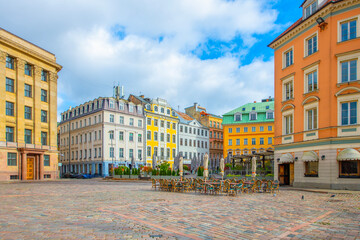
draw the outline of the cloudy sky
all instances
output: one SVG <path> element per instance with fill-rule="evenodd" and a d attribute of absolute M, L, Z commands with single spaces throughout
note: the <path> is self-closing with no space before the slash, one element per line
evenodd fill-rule
<path fill-rule="evenodd" d="M 209 112 L 221 115 L 250 101 L 260 100 L 273 95 L 273 51 L 266 46 L 278 35 L 301 16 L 301 0 L 79 0 L 0 0 L 0 5 L 3 10 L 0 15 L 0 27 L 13 33 L 55 54 L 58 62 L 64 68 L 59 72 L 58 87 L 58 113 L 100 96 L 112 96 L 112 87 L 118 83 L 125 87 L 125 94 L 142 94 L 151 98 L 161 97 L 168 100 L 173 107 L 182 110 L 196 102 L 207 108 Z"/>

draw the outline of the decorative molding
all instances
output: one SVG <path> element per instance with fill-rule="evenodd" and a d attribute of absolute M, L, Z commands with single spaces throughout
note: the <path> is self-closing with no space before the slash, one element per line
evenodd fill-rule
<path fill-rule="evenodd" d="M 354 90 L 358 92 L 359 94 L 360 92 L 360 88 L 352 86 L 348 87 L 346 87 L 337 92 L 335 95 L 337 97 L 341 95 L 342 95 L 343 92 L 350 90 Z"/>
<path fill-rule="evenodd" d="M 42 68 L 38 66 L 35 66 L 34 64 L 34 74 L 37 76 L 41 76 L 41 74 Z"/>
<path fill-rule="evenodd" d="M 303 106 L 309 103 L 306 102 L 311 99 L 315 99 L 313 100 L 318 101 L 321 99 L 319 97 L 315 96 L 310 96 L 306 98 L 302 103 Z"/>
<path fill-rule="evenodd" d="M 302 68 L 302 70 L 306 70 L 307 69 L 315 66 L 319 64 L 320 62 L 320 60 L 317 61 L 306 66 Z"/>
<path fill-rule="evenodd" d="M 336 54 L 335 56 L 338 57 L 344 56 L 356 53 L 359 53 L 360 51 L 360 49 L 357 49 L 350 51 Z"/>
<path fill-rule="evenodd" d="M 289 74 L 279 79 L 282 81 L 292 77 L 295 76 L 296 72 L 293 72 Z"/>
<path fill-rule="evenodd" d="M 294 109 L 295 107 L 295 105 L 291 104 L 287 104 L 285 105 L 281 108 L 281 112 L 283 112 L 290 109 Z M 287 109 L 285 108 L 290 107 Z"/>
<path fill-rule="evenodd" d="M 19 69 L 24 69 L 25 67 L 26 61 L 22 59 L 17 57 L 16 60 L 16 65 L 18 69 L 21 68 Z"/>
<path fill-rule="evenodd" d="M 7 54 L 5 52 L 1 51 L 0 52 L 0 62 L 2 63 L 6 63 L 6 58 Z"/>

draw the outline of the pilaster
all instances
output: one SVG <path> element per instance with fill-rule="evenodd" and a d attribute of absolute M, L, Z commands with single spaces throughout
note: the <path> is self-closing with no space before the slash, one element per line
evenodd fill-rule
<path fill-rule="evenodd" d="M 41 109 L 42 111 L 41 104 L 42 106 L 41 99 L 41 68 L 37 66 L 34 66 L 33 87 L 33 125 L 34 143 L 38 149 L 41 145 L 41 116 Z"/>
<path fill-rule="evenodd" d="M 48 104 L 49 108 L 48 115 L 48 122 L 49 126 L 48 137 L 49 146 L 50 146 L 55 149 L 57 148 L 57 80 L 58 78 L 57 73 L 51 72 L 49 72 L 49 81 L 48 100 Z"/>
<path fill-rule="evenodd" d="M 24 152 L 22 152 L 21 155 L 21 180 L 27 180 L 27 154 Z"/>
<path fill-rule="evenodd" d="M 0 109 L 3 109 L 0 111 L 3 111 L 1 115 L 0 113 L 0 142 L 2 142 L 6 141 L 6 121 L 5 110 L 6 104 L 5 106 L 6 96 L 6 85 L 4 84 L 0 84 L 0 93 L 5 93 L 0 95 Z M 5 83 L 6 75 L 6 53 L 2 51 L 0 51 L 0 81 L 1 83 Z"/>
<path fill-rule="evenodd" d="M 16 127 L 14 140 L 18 143 L 18 147 L 20 147 L 24 146 L 24 133 L 25 129 L 24 118 L 24 108 L 25 98 L 24 94 L 25 74 L 24 70 L 25 64 L 26 63 L 23 59 L 17 58 L 16 59 L 16 81 L 15 79 L 16 85 L 16 90 L 17 88 L 16 95 L 15 109 Z"/>
<path fill-rule="evenodd" d="M 39 179 L 42 180 L 44 179 L 44 154 L 42 154 L 40 155 L 39 170 Z"/>

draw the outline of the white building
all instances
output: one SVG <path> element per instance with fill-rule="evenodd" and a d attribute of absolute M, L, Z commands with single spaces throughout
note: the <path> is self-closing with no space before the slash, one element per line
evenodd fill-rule
<path fill-rule="evenodd" d="M 191 164 L 191 160 L 196 156 L 197 159 L 202 159 L 206 152 L 209 154 L 209 129 L 201 124 L 197 120 L 192 118 L 188 115 L 184 113 L 180 112 L 175 112 L 179 118 L 178 139 L 179 153 L 181 153 L 184 159 L 184 164 Z"/>
<path fill-rule="evenodd" d="M 129 165 L 133 157 L 137 166 L 144 163 L 143 159 L 145 150 L 144 127 L 144 116 L 143 107 L 132 103 L 118 97 L 114 98 L 99 98 L 76 107 L 72 108 L 65 112 L 61 113 L 60 134 L 60 161 L 62 165 L 61 173 L 69 172 L 97 174 L 103 176 L 108 176 L 111 165 Z"/>

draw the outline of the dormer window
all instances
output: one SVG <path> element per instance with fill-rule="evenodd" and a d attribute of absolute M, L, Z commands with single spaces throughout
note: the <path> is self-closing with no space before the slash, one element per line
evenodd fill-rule
<path fill-rule="evenodd" d="M 271 109 L 270 111 L 267 111 L 266 114 L 266 119 L 274 119 L 274 113 Z"/>
<path fill-rule="evenodd" d="M 129 104 L 129 112 L 133 112 L 133 105 Z"/>
<path fill-rule="evenodd" d="M 249 115 L 250 120 L 257 120 L 257 113 L 255 112 L 251 112 Z"/>
<path fill-rule="evenodd" d="M 155 113 L 156 112 L 158 112 L 158 107 L 156 105 L 154 108 Z"/>
<path fill-rule="evenodd" d="M 114 108 L 114 101 L 110 100 L 109 102 L 109 106 L 110 108 Z"/>
<path fill-rule="evenodd" d="M 124 103 L 123 102 L 119 102 L 119 110 L 124 110 Z"/>
<path fill-rule="evenodd" d="M 242 108 L 242 111 L 245 111 L 245 108 Z"/>
<path fill-rule="evenodd" d="M 317 1 L 315 1 L 313 2 L 308 5 L 307 6 L 304 11 L 305 17 L 306 18 L 307 18 L 313 14 L 317 9 Z"/>
<path fill-rule="evenodd" d="M 239 113 L 238 113 L 234 115 L 234 121 L 237 121 L 235 122 L 240 121 L 241 121 L 241 119 L 242 115 Z"/>

